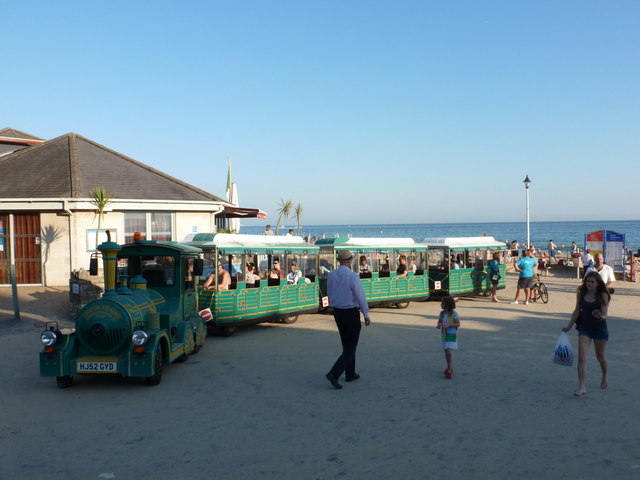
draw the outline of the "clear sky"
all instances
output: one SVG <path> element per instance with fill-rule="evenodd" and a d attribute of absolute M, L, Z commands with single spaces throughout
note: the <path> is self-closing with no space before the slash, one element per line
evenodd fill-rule
<path fill-rule="evenodd" d="M 303 224 L 415 223 L 520 221 L 525 217 L 525 174 L 531 176 L 531 220 L 640 219 L 636 200 L 640 178 L 640 2 L 579 0 L 517 1 L 311 0 L 217 1 L 26 1 L 2 3 L 3 73 L 1 77 L 0 127 L 14 128 L 48 139 L 74 132 L 224 198 L 228 155 L 233 158 L 233 179 L 237 183 L 241 206 L 264 209 L 270 216 L 260 223 L 275 223 L 281 198 L 303 206 Z"/>

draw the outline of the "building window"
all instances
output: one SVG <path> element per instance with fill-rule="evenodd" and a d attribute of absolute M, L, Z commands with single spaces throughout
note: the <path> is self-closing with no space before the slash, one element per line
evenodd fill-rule
<path fill-rule="evenodd" d="M 173 236 L 173 214 L 168 212 L 124 212 L 125 226 L 125 243 L 132 243 L 134 232 L 140 232 L 143 239 L 166 241 L 171 241 Z"/>
<path fill-rule="evenodd" d="M 146 239 L 146 213 L 142 212 L 124 212 L 125 226 L 125 243 L 131 243 L 133 240 L 133 235 L 136 231 L 141 233 L 141 238 Z"/>
<path fill-rule="evenodd" d="M 151 240 L 172 241 L 172 232 L 171 225 L 172 221 L 170 213 L 150 213 L 151 229 Z"/>

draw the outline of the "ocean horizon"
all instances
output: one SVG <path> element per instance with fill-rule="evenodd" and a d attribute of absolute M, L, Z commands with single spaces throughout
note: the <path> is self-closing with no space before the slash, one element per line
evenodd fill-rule
<path fill-rule="evenodd" d="M 430 237 L 472 237 L 485 235 L 494 237 L 498 241 L 510 242 L 515 239 L 522 245 L 526 243 L 526 222 L 473 222 L 469 223 L 357 224 L 301 225 L 300 235 L 319 238 L 349 237 L 410 238 L 418 242 Z M 530 240 L 536 247 L 545 249 L 550 239 L 560 248 L 570 248 L 572 240 L 576 242 L 580 248 L 584 247 L 586 234 L 600 230 L 606 230 L 625 235 L 625 244 L 635 251 L 640 245 L 640 220 L 623 220 L 615 221 L 596 220 L 592 221 L 540 221 L 530 222 Z M 240 233 L 253 234 L 261 234 L 264 230 L 264 225 L 258 226 L 254 225 L 241 227 Z M 289 219 L 279 227 L 279 235 L 285 235 L 289 228 L 293 228 L 297 235 L 298 229 Z M 275 221 L 271 225 L 275 232 Z"/>

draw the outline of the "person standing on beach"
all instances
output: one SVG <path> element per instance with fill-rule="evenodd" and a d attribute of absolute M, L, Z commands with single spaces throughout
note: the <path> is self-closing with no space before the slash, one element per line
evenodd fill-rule
<path fill-rule="evenodd" d="M 549 260 L 551 264 L 555 263 L 556 257 L 556 253 L 557 247 L 553 240 L 549 240 L 549 242 L 547 246 L 547 248 L 549 252 Z"/>
<path fill-rule="evenodd" d="M 518 304 L 518 300 L 521 290 L 524 290 L 524 295 L 525 297 L 524 304 L 528 306 L 531 292 L 531 287 L 534 273 L 534 269 L 537 265 L 537 261 L 534 257 L 532 250 L 528 249 L 524 251 L 524 257 L 515 263 L 514 266 L 515 270 L 520 273 L 518 281 L 516 294 L 514 299 L 509 304 Z"/>
<path fill-rule="evenodd" d="M 333 314 L 340 336 L 343 349 L 340 355 L 326 377 L 334 388 L 341 390 L 342 386 L 338 381 L 341 375 L 345 372 L 346 382 L 358 380 L 361 376 L 355 372 L 356 350 L 361 329 L 360 312 L 363 314 L 365 326 L 370 325 L 369 311 L 359 274 L 351 270 L 352 253 L 348 250 L 342 250 L 338 254 L 339 267 L 327 274 L 327 291 L 330 305 L 333 309 Z"/>
<path fill-rule="evenodd" d="M 578 246 L 575 241 L 572 241 L 572 249 L 571 253 L 574 254 L 580 253 L 579 252 Z"/>
<path fill-rule="evenodd" d="M 491 293 L 491 297 L 493 302 L 499 302 L 499 299 L 497 297 L 497 288 L 500 278 L 500 273 L 499 269 L 500 263 L 500 252 L 494 252 L 492 261 L 490 262 L 488 270 L 489 278 L 491 282 L 492 286 Z"/>
<path fill-rule="evenodd" d="M 441 346 L 444 350 L 447 367 L 444 372 L 445 378 L 452 378 L 453 374 L 453 350 L 457 350 L 457 331 L 460 326 L 459 314 L 455 310 L 456 304 L 454 299 L 450 296 L 446 296 L 442 298 L 441 305 L 442 311 L 440 312 L 438 321 L 436 328 L 441 328 Z"/>
<path fill-rule="evenodd" d="M 597 253 L 595 257 L 594 264 L 591 269 L 585 272 L 585 276 L 590 271 L 597 271 L 600 275 L 610 293 L 614 293 L 613 285 L 615 282 L 615 277 L 613 269 L 605 263 L 604 258 L 602 253 Z"/>
<path fill-rule="evenodd" d="M 582 257 L 583 271 L 583 278 L 586 274 L 588 269 L 593 266 L 594 260 L 594 259 L 591 253 L 590 254 L 590 249 L 586 249 Z"/>
<path fill-rule="evenodd" d="M 274 235 L 274 233 L 271 229 L 271 227 L 270 225 L 266 225 L 266 227 L 263 233 L 263 235 L 272 236 Z"/>
<path fill-rule="evenodd" d="M 596 271 L 588 272 L 582 284 L 577 291 L 576 305 L 568 325 L 561 330 L 565 332 L 569 331 L 574 324 L 577 326 L 579 338 L 578 349 L 578 372 L 579 388 L 573 395 L 578 396 L 586 395 L 586 356 L 592 340 L 594 342 L 596 357 L 600 365 L 602 374 L 600 388 L 604 389 L 608 387 L 607 371 L 608 365 L 605 356 L 605 349 L 609 336 L 606 320 L 608 316 L 608 308 L 611 297 L 601 276 Z"/>

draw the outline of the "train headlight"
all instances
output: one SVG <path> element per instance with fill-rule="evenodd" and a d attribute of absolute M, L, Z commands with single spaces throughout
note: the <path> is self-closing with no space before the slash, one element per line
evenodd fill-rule
<path fill-rule="evenodd" d="M 131 340 L 134 345 L 139 346 L 145 345 L 148 341 L 148 335 L 145 331 L 141 330 L 137 330 L 133 332 Z"/>
<path fill-rule="evenodd" d="M 52 346 L 56 344 L 57 340 L 57 336 L 55 332 L 50 330 L 45 330 L 47 331 L 43 331 L 40 338 L 41 342 L 44 346 Z"/>

